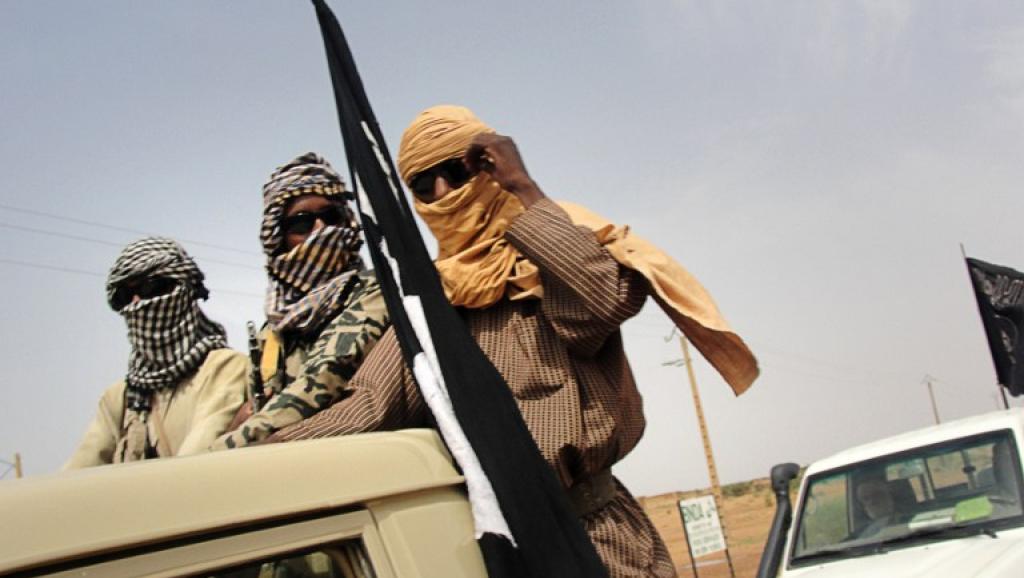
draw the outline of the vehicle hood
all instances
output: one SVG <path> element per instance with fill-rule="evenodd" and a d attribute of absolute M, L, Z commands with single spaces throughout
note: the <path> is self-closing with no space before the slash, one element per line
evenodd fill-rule
<path fill-rule="evenodd" d="M 968 578 L 1020 577 L 1024 566 L 1024 527 L 998 531 L 998 538 L 982 535 L 893 550 L 884 553 L 836 561 L 784 571 L 782 577 L 821 578 L 843 577 L 850 578 L 904 577 L 908 578 L 941 576 L 945 577 Z"/>

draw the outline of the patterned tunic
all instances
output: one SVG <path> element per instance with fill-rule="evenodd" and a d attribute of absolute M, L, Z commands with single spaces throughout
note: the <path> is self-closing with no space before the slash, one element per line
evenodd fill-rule
<path fill-rule="evenodd" d="M 218 439 L 210 448 L 215 450 L 239 447 L 261 440 L 279 429 L 297 423 L 330 405 L 342 397 L 356 371 L 381 337 L 390 322 L 379 284 L 372 272 L 364 271 L 359 273 L 342 311 L 318 332 L 308 336 L 300 335 L 286 336 L 278 371 L 265 380 L 264 387 L 271 399 L 258 413 L 250 417 L 234 431 Z"/>
<path fill-rule="evenodd" d="M 603 249 L 589 229 L 574 226 L 561 208 L 547 198 L 534 204 L 511 224 L 505 237 L 541 270 L 545 295 L 542 300 L 504 301 L 485 309 L 461 309 L 469 330 L 511 388 L 526 423 L 543 454 L 567 488 L 605 470 L 624 457 L 638 443 L 645 425 L 640 398 L 623 348 L 619 325 L 641 309 L 649 288 L 643 276 L 622 267 Z M 403 360 L 394 332 L 389 330 L 354 378 L 352 395 L 312 418 L 278 433 L 278 438 L 290 440 L 428 425 L 429 413 Z M 613 577 L 676 576 L 663 542 L 637 502 L 617 480 L 616 495 L 607 505 L 581 520 Z"/>

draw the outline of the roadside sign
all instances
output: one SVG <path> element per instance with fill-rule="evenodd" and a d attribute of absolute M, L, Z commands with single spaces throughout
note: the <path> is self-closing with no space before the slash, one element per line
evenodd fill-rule
<path fill-rule="evenodd" d="M 699 557 L 726 549 L 726 545 L 715 503 L 714 497 L 709 495 L 691 499 L 679 500 L 679 507 L 684 521 L 687 538 L 694 558 Z"/>

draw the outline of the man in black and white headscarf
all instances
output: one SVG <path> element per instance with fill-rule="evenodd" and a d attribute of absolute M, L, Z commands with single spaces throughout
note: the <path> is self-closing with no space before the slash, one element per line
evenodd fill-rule
<path fill-rule="evenodd" d="M 125 318 L 131 350 L 126 378 L 107 389 L 100 401 L 98 410 L 79 447 L 65 466 L 66 469 L 202 452 L 209 444 L 226 430 L 233 416 L 245 399 L 248 359 L 242 354 L 228 349 L 224 327 L 206 317 L 198 305 L 198 300 L 208 298 L 202 272 L 179 244 L 167 238 L 145 238 L 126 246 L 109 273 L 106 289 L 109 306 Z"/>
<path fill-rule="evenodd" d="M 259 341 L 260 381 L 268 402 L 252 415 L 250 403 L 243 407 L 230 434 L 224 435 L 211 446 L 215 451 L 259 443 L 277 431 L 310 417 L 350 394 L 349 381 L 390 323 L 382 292 L 374 273 L 364 268 L 359 252 L 362 242 L 361 229 L 351 205 L 352 193 L 347 191 L 339 174 L 319 155 L 310 151 L 275 169 L 263 188 L 263 217 L 259 236 L 265 253 L 269 284 L 265 306 L 267 321 Z"/>

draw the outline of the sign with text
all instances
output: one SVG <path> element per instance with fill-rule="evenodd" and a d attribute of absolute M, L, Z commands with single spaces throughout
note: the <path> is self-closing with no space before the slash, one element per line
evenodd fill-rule
<path fill-rule="evenodd" d="M 726 549 L 726 545 L 713 496 L 704 496 L 696 498 L 679 500 L 679 506 L 684 522 L 687 536 L 693 557 L 696 558 Z"/>

